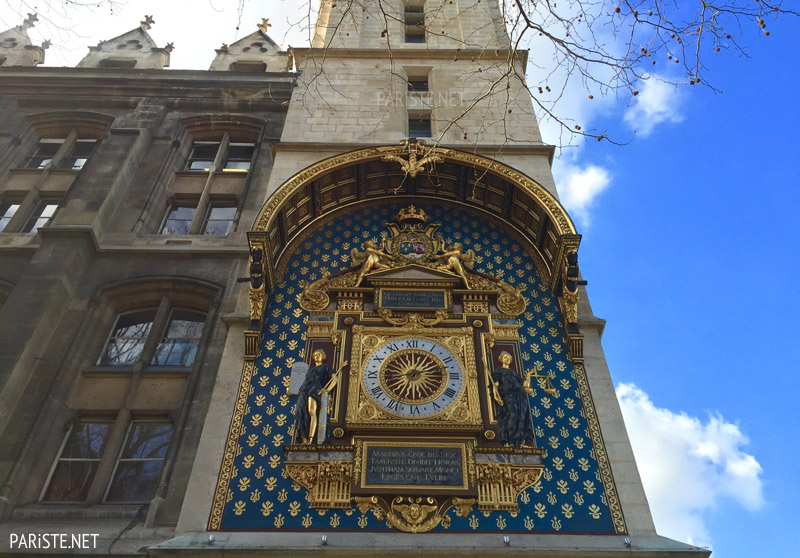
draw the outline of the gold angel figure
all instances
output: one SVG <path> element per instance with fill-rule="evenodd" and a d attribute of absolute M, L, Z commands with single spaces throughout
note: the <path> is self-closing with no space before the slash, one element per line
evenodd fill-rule
<path fill-rule="evenodd" d="M 444 271 L 450 271 L 460 276 L 463 280 L 466 288 L 470 289 L 469 282 L 466 275 L 465 268 L 472 269 L 475 259 L 475 255 L 474 251 L 470 249 L 463 253 L 463 245 L 460 243 L 455 243 L 445 250 L 443 254 L 436 256 L 436 260 L 446 260 L 443 264 L 438 265 L 437 269 Z"/>
<path fill-rule="evenodd" d="M 368 240 L 363 243 L 363 252 L 359 252 L 357 248 L 351 249 L 351 259 L 354 266 L 361 264 L 362 266 L 356 282 L 354 286 L 359 286 L 366 274 L 375 271 L 390 269 L 390 266 L 384 263 L 392 257 L 385 252 L 385 239 L 383 239 L 380 248 L 373 240 Z"/>

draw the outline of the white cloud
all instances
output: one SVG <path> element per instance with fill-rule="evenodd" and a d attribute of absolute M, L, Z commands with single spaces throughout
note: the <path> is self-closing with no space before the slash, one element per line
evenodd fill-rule
<path fill-rule="evenodd" d="M 748 440 L 736 424 L 726 421 L 719 413 L 710 414 L 706 422 L 691 416 L 655 406 L 646 393 L 632 384 L 621 383 L 617 388 L 617 393 L 655 523 L 659 534 L 696 545 L 710 545 L 711 537 L 704 522 L 704 515 L 722 503 L 734 502 L 751 511 L 758 510 L 764 503 L 761 477 L 762 468 L 753 456 L 744 452 L 742 448 L 748 444 Z"/>
<path fill-rule="evenodd" d="M 611 180 L 611 176 L 608 170 L 596 165 L 580 166 L 567 161 L 563 155 L 554 162 L 553 170 L 561 203 L 573 217 L 578 219 L 583 226 L 588 226 L 591 220 L 590 215 L 590 210 L 599 194 L 609 187 Z"/>
<path fill-rule="evenodd" d="M 632 127 L 639 135 L 646 136 L 650 134 L 657 125 L 666 122 L 677 123 L 682 121 L 683 117 L 679 112 L 681 101 L 681 96 L 676 86 L 666 82 L 654 75 L 650 75 L 640 82 L 639 94 L 633 98 L 633 102 L 627 110 L 624 116 L 624 121 Z"/>

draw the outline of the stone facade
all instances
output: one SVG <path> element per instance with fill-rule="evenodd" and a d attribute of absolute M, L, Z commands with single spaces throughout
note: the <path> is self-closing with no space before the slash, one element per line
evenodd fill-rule
<path fill-rule="evenodd" d="M 0 67 L 0 298 L 0 547 L 7 552 L 12 533 L 98 533 L 99 541 L 91 552 L 108 555 L 134 554 L 351 555 L 355 553 L 490 555 L 496 553 L 557 556 L 612 555 L 706 556 L 708 552 L 657 536 L 599 341 L 604 322 L 593 315 L 582 286 L 578 317 L 589 387 L 625 521 L 617 535 L 569 533 L 513 534 L 506 544 L 498 534 L 436 532 L 424 535 L 331 532 L 322 547 L 320 532 L 244 532 L 207 530 L 237 398 L 243 394 L 244 332 L 253 331 L 254 316 L 247 284 L 255 272 L 248 258 L 248 229 L 266 233 L 271 250 L 265 263 L 280 284 L 289 256 L 301 253 L 301 241 L 344 207 L 392 202 L 392 183 L 404 202 L 420 196 L 440 205 L 450 199 L 496 223 L 509 223 L 517 205 L 531 203 L 516 224 L 520 239 L 534 237 L 541 273 L 558 274 L 563 243 L 580 241 L 569 221 L 554 225 L 550 217 L 561 212 L 550 168 L 554 149 L 542 143 L 529 95 L 521 80 L 503 80 L 510 70 L 524 76 L 525 53 L 511 54 L 497 0 L 428 1 L 338 2 L 323 0 L 312 47 L 283 53 L 267 34 L 266 21 L 252 35 L 217 50 L 209 72 L 167 70 L 171 46 L 157 47 L 148 36 L 150 18 L 128 33 L 94 47 L 77 68 L 33 68 L 41 59 Z M 392 148 L 411 136 L 452 151 L 447 161 L 453 174 L 434 186 L 409 178 L 387 163 L 339 164 L 330 175 L 312 169 L 346 158 L 347 151 Z M 118 495 L 120 474 L 128 466 L 142 485 L 147 466 L 135 464 L 134 432 L 167 431 L 147 498 Z M 74 432 L 95 436 L 99 445 L 70 466 L 90 478 L 68 503 L 56 501 L 54 486 L 67 465 Z M 177 322 L 199 325 L 182 337 L 170 333 Z M 495 173 L 483 182 L 468 174 L 481 165 Z M 168 348 L 187 357 L 176 362 L 162 355 Z"/>

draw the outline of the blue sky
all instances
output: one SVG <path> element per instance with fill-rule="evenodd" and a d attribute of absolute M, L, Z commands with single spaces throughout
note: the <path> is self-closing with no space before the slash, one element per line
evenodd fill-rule
<path fill-rule="evenodd" d="M 800 45 L 799 21 L 769 22 L 770 38 L 745 28 L 749 59 L 728 52 L 710 57 L 705 77 L 724 92 L 720 94 L 701 86 L 684 86 L 678 93 L 650 81 L 631 105 L 607 100 L 590 105 L 581 90 L 567 100 L 581 116 L 584 128 L 613 129 L 628 135 L 634 127 L 641 132 L 624 148 L 592 141 L 569 150 L 555 168 L 561 197 L 574 215 L 583 238 L 579 257 L 596 315 L 608 320 L 603 344 L 660 533 L 713 548 L 715 558 L 750 557 L 770 549 L 778 557 L 796 553 L 788 533 L 796 530 L 798 488 L 795 402 L 800 392 L 793 352 L 799 334 L 796 317 L 800 308 L 792 284 L 798 265 L 798 164 L 796 132 L 800 123 L 796 53 Z M 239 35 L 234 1 L 217 1 L 218 12 L 201 2 L 144 0 L 120 5 L 112 16 L 104 9 L 74 16 L 71 33 L 49 27 L 45 20 L 30 32 L 34 38 L 51 38 L 56 44 L 47 53 L 47 65 L 75 65 L 88 47 L 133 28 L 145 13 L 156 15 L 151 34 L 160 46 L 173 40 L 172 68 L 208 68 L 214 49 L 248 33 L 262 16 L 273 18 L 272 36 L 279 42 L 302 45 L 302 35 L 282 36 L 286 18 L 296 9 L 291 1 L 246 2 Z M 5 27 L 19 23 L 8 10 L 0 18 Z M 213 18 L 213 28 L 202 25 Z"/>

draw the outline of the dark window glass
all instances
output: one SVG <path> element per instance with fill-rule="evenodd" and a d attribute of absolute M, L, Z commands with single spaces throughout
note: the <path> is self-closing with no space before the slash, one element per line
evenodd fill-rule
<path fill-rule="evenodd" d="M 41 202 L 37 208 L 30 217 L 21 232 L 30 233 L 35 233 L 40 228 L 46 225 L 54 215 L 59 205 L 45 202 Z"/>
<path fill-rule="evenodd" d="M 227 157 L 224 166 L 223 171 L 232 172 L 247 172 L 250 167 L 254 152 L 254 144 L 246 143 L 230 143 L 228 149 Z"/>
<path fill-rule="evenodd" d="M 163 465 L 163 460 L 166 454 L 172 434 L 172 425 L 163 423 L 133 423 L 130 428 L 119 458 L 115 472 L 106 496 L 106 500 L 112 502 L 147 502 L 154 496 Z"/>
<path fill-rule="evenodd" d="M 157 347 L 152 360 L 152 366 L 173 366 L 186 367 L 191 366 L 195 358 L 205 319 L 204 314 L 183 310 L 173 310 L 168 327 Z"/>
<path fill-rule="evenodd" d="M 149 310 L 120 315 L 98 363 L 104 366 L 129 366 L 134 364 L 142 353 L 146 341 L 152 327 L 155 314 L 155 310 Z"/>
<path fill-rule="evenodd" d="M 169 208 L 160 232 L 160 234 L 171 235 L 184 235 L 189 233 L 190 226 L 194 217 L 196 211 L 196 207 L 188 205 L 181 205 L 175 204 Z"/>
<path fill-rule="evenodd" d="M 73 146 L 69 155 L 66 156 L 61 162 L 59 167 L 63 169 L 79 170 L 84 166 L 96 143 L 96 140 L 78 139 Z"/>
<path fill-rule="evenodd" d="M 26 165 L 26 168 L 33 169 L 41 169 L 51 162 L 53 158 L 63 143 L 64 139 L 41 139 L 35 152 Z"/>
<path fill-rule="evenodd" d="M 406 43 L 425 43 L 425 31 L 424 12 L 422 6 L 406 6 L 404 15 L 405 23 Z"/>
<path fill-rule="evenodd" d="M 192 150 L 187 165 L 186 169 L 192 171 L 203 171 L 208 172 L 216 157 L 220 144 L 219 142 L 194 142 Z"/>
<path fill-rule="evenodd" d="M 86 499 L 88 491 L 98 466 L 107 441 L 111 423 L 82 423 L 74 426 L 70 432 L 55 466 L 46 490 L 42 499 L 48 501 L 82 501 Z"/>
<path fill-rule="evenodd" d="M 8 224 L 19 208 L 20 204 L 13 203 L 9 202 L 2 202 L 0 205 L 0 232 L 4 230 Z"/>
<path fill-rule="evenodd" d="M 236 213 L 236 208 L 231 206 L 211 206 L 203 226 L 203 234 L 208 235 L 214 235 L 223 236 L 230 233 Z"/>
<path fill-rule="evenodd" d="M 429 85 L 427 79 L 410 79 L 408 88 L 409 92 L 425 92 L 429 91 Z"/>
<path fill-rule="evenodd" d="M 421 118 L 417 119 L 409 119 L 409 137 L 431 137 L 431 122 L 430 118 Z"/>

